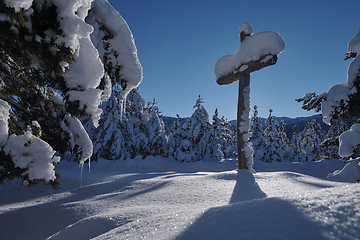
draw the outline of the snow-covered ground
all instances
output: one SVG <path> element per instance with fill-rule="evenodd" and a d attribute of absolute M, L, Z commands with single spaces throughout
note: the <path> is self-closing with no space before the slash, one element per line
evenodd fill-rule
<path fill-rule="evenodd" d="M 63 161 L 57 169 L 61 176 L 62 185 L 60 190 L 54 190 L 49 186 L 40 185 L 31 191 L 21 186 L 19 181 L 14 181 L 0 187 L 0 239 L 67 239 L 176 239 L 360 239 L 360 184 L 354 181 L 342 181 L 326 178 L 327 174 L 344 167 L 344 163 L 339 160 L 325 160 L 320 162 L 300 164 L 286 163 L 275 163 L 271 164 L 255 161 L 254 167 L 257 173 L 236 169 L 236 161 L 231 159 L 213 162 L 180 163 L 174 160 L 157 157 L 149 157 L 145 159 L 136 159 L 124 161 L 110 161 L 102 160 L 91 165 L 91 174 L 84 165 L 82 184 L 80 178 L 80 170 L 77 164 Z"/>

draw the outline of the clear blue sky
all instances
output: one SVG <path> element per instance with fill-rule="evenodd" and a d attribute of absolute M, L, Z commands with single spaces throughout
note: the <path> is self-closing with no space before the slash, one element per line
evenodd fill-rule
<path fill-rule="evenodd" d="M 315 114 L 301 109 L 301 105 L 294 100 L 309 92 L 322 93 L 334 85 L 346 81 L 348 66 L 351 60 L 343 61 L 347 50 L 347 44 L 360 29 L 359 11 L 360 7 L 360 0 L 342 1 L 309 0 L 297 1 L 264 0 L 241 1 L 224 0 L 220 1 L 172 0 L 109 0 L 127 22 L 133 34 L 138 51 L 138 56 L 144 71 L 144 77 L 140 87 L 140 93 L 146 100 L 151 101 L 155 98 L 161 111 L 167 116 L 189 117 L 194 112 L 193 106 L 199 94 L 203 97 L 205 107 L 211 117 L 217 107 L 220 115 L 232 120 L 236 118 L 238 91 L 238 82 L 225 86 L 217 85 L 214 70 L 215 63 L 222 56 L 234 53 L 239 46 L 238 28 L 241 23 L 248 22 L 253 26 L 255 33 L 263 31 L 278 31 L 286 43 L 285 51 L 280 54 L 277 64 L 251 74 L 251 105 L 258 105 L 260 116 L 267 117 L 270 107 L 274 110 L 273 114 L 279 117 L 283 116 L 290 117 L 307 116 Z"/>

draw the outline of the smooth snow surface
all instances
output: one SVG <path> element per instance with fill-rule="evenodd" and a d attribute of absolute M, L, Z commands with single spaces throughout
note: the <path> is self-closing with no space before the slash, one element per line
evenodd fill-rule
<path fill-rule="evenodd" d="M 254 168 L 258 173 L 253 174 L 246 170 L 236 170 L 236 160 L 229 159 L 213 162 L 180 163 L 170 158 L 149 157 L 123 161 L 110 161 L 102 160 L 92 164 L 92 172 L 83 171 L 83 187 L 79 189 L 80 181 L 80 171 L 76 163 L 62 162 L 58 169 L 63 184 L 61 190 L 52 190 L 50 186 L 39 186 L 31 191 L 20 185 L 20 181 L 14 181 L 0 188 L 0 224 L 1 239 L 68 239 L 188 239 L 349 239 L 360 239 L 360 186 L 358 182 L 326 179 L 327 174 L 344 167 L 344 162 L 337 160 L 326 160 L 319 162 L 301 164 L 295 163 L 277 163 L 271 164 L 255 161 Z"/>

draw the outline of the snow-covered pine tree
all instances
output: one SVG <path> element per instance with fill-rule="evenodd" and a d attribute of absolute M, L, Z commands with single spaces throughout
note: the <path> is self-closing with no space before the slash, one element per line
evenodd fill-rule
<path fill-rule="evenodd" d="M 171 129 L 170 130 L 168 146 L 169 146 L 169 155 L 173 157 L 177 160 L 181 162 L 191 162 L 195 160 L 195 156 L 193 144 L 191 143 L 192 137 L 192 135 L 190 131 L 190 123 L 189 119 L 187 119 L 183 122 L 181 122 L 179 117 L 177 114 L 178 118 L 178 119 L 174 122 Z"/>
<path fill-rule="evenodd" d="M 289 161 L 298 162 L 302 162 L 301 157 L 303 153 L 303 151 L 301 147 L 301 141 L 298 130 L 298 126 L 296 125 L 294 125 L 293 130 L 293 135 L 291 141 L 291 145 L 288 152 L 288 157 Z"/>
<path fill-rule="evenodd" d="M 176 160 L 177 156 L 177 150 L 180 144 L 181 138 L 180 140 L 178 133 L 177 135 L 178 130 L 181 126 L 180 119 L 180 117 L 177 113 L 177 119 L 173 121 L 171 126 L 169 130 L 168 137 L 168 144 L 169 156 L 171 156 L 175 158 Z"/>
<path fill-rule="evenodd" d="M 221 159 L 222 156 L 220 146 L 215 140 L 214 130 L 213 132 L 212 126 L 209 121 L 209 115 L 207 111 L 202 104 L 203 100 L 200 95 L 196 102 L 194 106 L 195 110 L 191 117 L 188 119 L 190 126 L 191 140 L 194 150 L 195 157 L 195 161 L 208 160 L 212 160 Z"/>
<path fill-rule="evenodd" d="M 193 146 L 195 157 L 194 161 L 201 161 L 205 153 L 207 145 L 207 136 L 209 129 L 210 131 L 209 124 L 209 117 L 208 113 L 202 104 L 203 100 L 200 95 L 199 96 L 193 108 L 195 109 L 194 113 L 192 115 L 188 120 L 189 124 L 189 128 L 191 139 L 190 141 Z"/>
<path fill-rule="evenodd" d="M 224 156 L 223 152 L 221 150 L 221 145 L 220 145 L 216 136 L 214 128 L 210 125 L 209 124 L 209 129 L 206 136 L 203 138 L 205 138 L 204 141 L 206 141 L 205 151 L 203 155 L 202 159 L 206 161 L 219 160 L 223 158 Z"/>
<path fill-rule="evenodd" d="M 90 120 L 84 125 L 93 143 L 93 154 L 91 158 L 93 161 L 97 161 L 100 158 L 111 160 L 125 159 L 129 157 L 126 148 L 124 138 L 124 130 L 126 123 L 126 119 L 124 116 L 124 101 L 123 97 L 118 89 L 114 89 L 109 99 L 103 103 L 101 107 L 103 111 L 101 118 L 99 122 L 99 127 L 95 128 Z M 126 135 L 127 141 L 131 135 Z"/>
<path fill-rule="evenodd" d="M 225 158 L 230 158 L 237 157 L 236 151 L 237 149 L 236 143 L 234 141 L 236 132 L 231 129 L 231 125 L 224 116 L 221 118 L 218 117 L 218 109 L 216 109 L 214 114 L 213 117 L 213 128 L 215 136 L 216 142 L 220 145 L 221 151 Z"/>
<path fill-rule="evenodd" d="M 54 156 L 55 151 L 62 153 L 69 152 L 75 154 L 76 159 L 82 164 L 91 156 L 93 150 L 91 140 L 78 119 L 88 115 L 96 127 L 101 113 L 99 104 L 111 94 L 110 81 L 120 82 L 123 86 L 124 94 L 142 81 L 142 69 L 137 58 L 135 44 L 128 26 L 115 9 L 105 0 L 86 1 L 74 0 L 57 1 L 53 0 L 41 1 L 1 1 L 0 3 L 0 36 L 1 106 L 3 119 L 10 119 L 10 124 L 3 120 L 2 135 L 0 170 L 0 182 L 17 178 L 23 179 L 23 183 L 32 186 L 41 181 L 57 186 L 58 182 L 54 166 L 60 159 Z M 113 36 L 112 41 L 104 41 L 102 31 L 97 31 L 98 20 L 91 27 L 85 20 L 90 12 L 107 25 L 108 36 Z M 105 61 L 98 43 L 106 43 L 109 47 L 107 59 L 117 55 L 116 61 Z M 90 36 L 93 31 L 101 34 Z M 119 69 L 114 75 L 112 69 Z"/>
<path fill-rule="evenodd" d="M 276 118 L 272 114 L 273 110 L 271 108 L 269 111 L 269 116 L 266 121 L 266 127 L 264 131 L 265 138 L 266 144 L 265 148 L 265 152 L 263 160 L 266 162 L 280 162 L 283 160 L 284 156 L 285 155 L 283 150 L 282 149 L 281 143 L 278 132 L 278 124 Z"/>
<path fill-rule="evenodd" d="M 323 157 L 321 152 L 320 145 L 323 139 L 323 132 L 321 127 L 319 123 L 317 123 L 316 119 L 313 117 L 307 124 L 303 130 L 300 135 L 301 140 L 302 148 L 305 151 L 302 155 L 302 161 L 315 161 L 319 160 Z"/>
<path fill-rule="evenodd" d="M 265 148 L 266 144 L 264 133 L 264 128 L 261 117 L 258 116 L 258 112 L 257 108 L 258 108 L 255 104 L 254 109 L 254 113 L 251 119 L 251 127 L 250 131 L 252 134 L 250 141 L 252 142 L 254 151 L 254 158 L 263 160 L 265 152 Z"/>
<path fill-rule="evenodd" d="M 281 120 L 278 130 L 279 137 L 280 143 L 281 148 L 284 153 L 284 155 L 283 159 L 288 159 L 289 156 L 288 155 L 290 142 L 285 132 L 285 128 L 286 124 L 284 121 L 285 120 Z"/>
<path fill-rule="evenodd" d="M 150 151 L 148 147 L 149 138 L 148 119 L 148 115 L 145 111 L 146 102 L 144 98 L 140 95 L 139 88 L 134 88 L 129 94 L 126 103 L 126 116 L 128 123 L 126 128 L 131 129 L 134 137 L 134 142 L 128 142 L 129 149 L 137 149 L 131 152 L 130 158 L 134 158 L 138 155 L 143 156 L 144 158 L 150 154 Z"/>
<path fill-rule="evenodd" d="M 147 105 L 146 112 L 148 113 L 149 117 L 147 129 L 148 129 L 149 135 L 148 145 L 149 153 L 154 156 L 159 155 L 166 157 L 168 156 L 167 141 L 167 136 L 165 130 L 165 126 L 161 115 L 159 109 L 156 105 L 157 104 L 154 98 L 153 102 L 148 102 L 148 107 Z"/>

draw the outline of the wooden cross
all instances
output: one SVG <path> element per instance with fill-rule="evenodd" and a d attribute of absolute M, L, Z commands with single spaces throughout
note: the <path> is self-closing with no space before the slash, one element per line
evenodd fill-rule
<path fill-rule="evenodd" d="M 250 73 L 257 71 L 268 66 L 276 64 L 277 60 L 277 55 L 266 54 L 268 55 L 261 56 L 258 61 L 251 61 L 244 63 L 239 66 L 233 71 L 217 79 L 217 83 L 220 85 L 230 84 L 235 81 L 239 80 L 238 106 L 237 115 L 237 138 L 238 160 L 238 169 L 248 169 L 246 156 L 245 153 L 244 148 L 246 144 L 243 139 L 244 134 L 248 133 L 240 131 L 241 122 L 248 120 L 240 118 L 242 117 L 246 107 L 246 100 L 250 100 L 245 98 L 244 90 L 250 86 Z M 240 31 L 240 39 L 242 43 L 250 34 L 246 34 L 245 31 Z"/>

